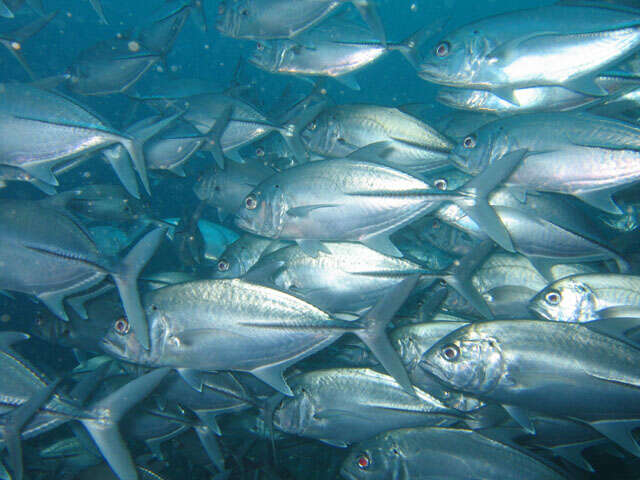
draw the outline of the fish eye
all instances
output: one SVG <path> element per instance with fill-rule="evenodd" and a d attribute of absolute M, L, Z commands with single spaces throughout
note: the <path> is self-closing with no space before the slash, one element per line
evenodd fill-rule
<path fill-rule="evenodd" d="M 261 147 L 257 147 L 255 152 L 257 157 L 264 157 L 265 153 L 265 150 Z"/>
<path fill-rule="evenodd" d="M 219 260 L 217 267 L 220 272 L 224 272 L 229 270 L 230 267 L 229 262 L 223 259 Z"/>
<path fill-rule="evenodd" d="M 120 317 L 114 324 L 114 329 L 117 334 L 121 335 L 125 335 L 129 332 L 130 328 L 130 326 L 128 320 L 124 317 Z"/>
<path fill-rule="evenodd" d="M 551 305 L 556 305 L 560 303 L 561 297 L 560 293 L 556 291 L 550 291 L 544 297 L 546 302 Z"/>
<path fill-rule="evenodd" d="M 245 201 L 245 205 L 246 209 L 250 210 L 254 210 L 257 207 L 258 203 L 257 199 L 256 199 L 255 195 L 251 194 L 246 197 Z"/>
<path fill-rule="evenodd" d="M 444 347 L 441 352 L 444 359 L 448 361 L 452 361 L 456 360 L 459 356 L 460 355 L 460 351 L 458 347 L 455 345 L 451 344 Z"/>
<path fill-rule="evenodd" d="M 356 462 L 359 469 L 364 470 L 368 469 L 370 465 L 370 461 L 369 457 L 365 454 L 362 454 L 357 458 Z"/>
<path fill-rule="evenodd" d="M 240 14 L 245 17 L 249 15 L 249 10 L 245 8 L 241 10 L 240 9 Z"/>
<path fill-rule="evenodd" d="M 435 188 L 442 191 L 447 190 L 448 184 L 446 180 L 444 179 L 439 179 L 434 182 L 434 184 Z"/>
<path fill-rule="evenodd" d="M 442 42 L 436 47 L 435 52 L 438 57 L 442 58 L 447 56 L 450 52 L 450 45 L 449 43 L 445 41 L 446 42 Z"/>
<path fill-rule="evenodd" d="M 463 144 L 464 148 L 469 149 L 474 149 L 476 145 L 476 141 L 475 137 L 470 135 L 471 136 L 467 136 L 463 141 Z"/>
<path fill-rule="evenodd" d="M 264 50 L 264 44 L 260 43 L 257 43 L 257 47 L 256 45 L 257 50 L 262 51 Z"/>
<path fill-rule="evenodd" d="M 312 131 L 316 130 L 317 126 L 317 123 L 314 121 L 310 123 L 308 127 L 309 130 Z"/>

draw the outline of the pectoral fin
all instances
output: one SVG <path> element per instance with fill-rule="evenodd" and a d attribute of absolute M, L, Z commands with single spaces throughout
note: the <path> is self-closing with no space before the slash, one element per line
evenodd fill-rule
<path fill-rule="evenodd" d="M 394 257 L 403 257 L 403 253 L 399 250 L 391 240 L 388 233 L 384 233 L 377 235 L 373 236 L 362 239 L 360 242 L 372 249 L 387 255 Z"/>
<path fill-rule="evenodd" d="M 294 395 L 291 389 L 284 379 L 283 372 L 286 366 L 282 364 L 278 364 L 274 365 L 269 365 L 256 368 L 249 372 L 276 390 L 288 396 L 294 396 Z"/>
<path fill-rule="evenodd" d="M 600 210 L 617 215 L 621 215 L 623 213 L 613 199 L 610 191 L 606 190 L 601 191 L 597 191 L 578 193 L 572 194 L 576 197 L 588 204 Z"/>
<path fill-rule="evenodd" d="M 296 242 L 300 248 L 304 251 L 304 253 L 316 259 L 319 253 L 319 252 L 330 253 L 330 252 L 321 242 L 317 240 L 305 239 L 297 239 Z"/>
<path fill-rule="evenodd" d="M 634 438 L 632 433 L 634 429 L 640 427 L 640 420 L 626 420 L 602 420 L 589 423 L 589 425 L 606 437 L 618 445 L 636 456 L 640 457 L 640 447 Z"/>
<path fill-rule="evenodd" d="M 502 405 L 503 407 L 516 422 L 524 429 L 527 434 L 531 435 L 535 435 L 535 429 L 531 421 L 528 411 L 519 407 L 511 405 Z"/>

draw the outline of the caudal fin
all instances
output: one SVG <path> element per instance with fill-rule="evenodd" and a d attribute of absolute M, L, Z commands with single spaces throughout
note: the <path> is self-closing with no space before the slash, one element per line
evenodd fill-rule
<path fill-rule="evenodd" d="M 110 272 L 117 286 L 124 309 L 128 319 L 141 343 L 144 348 L 149 349 L 149 332 L 147 323 L 138 290 L 137 281 L 139 275 L 144 267 L 156 251 L 166 232 L 165 228 L 156 228 L 144 236 Z"/>
<path fill-rule="evenodd" d="M 233 114 L 233 106 L 230 104 L 225 107 L 221 113 L 216 119 L 210 130 L 205 135 L 207 149 L 210 150 L 217 164 L 220 168 L 224 168 L 224 154 L 222 148 L 221 138 L 230 122 Z"/>
<path fill-rule="evenodd" d="M 91 418 L 83 419 L 81 421 L 89 433 L 112 470 L 122 480 L 138 480 L 138 473 L 127 447 L 120 434 L 117 424 L 126 412 L 152 392 L 160 382 L 169 372 L 170 368 L 162 368 L 150 372 L 130 382 L 105 398 L 97 402 L 91 409 Z"/>
<path fill-rule="evenodd" d="M 49 399 L 56 388 L 59 382 L 57 381 L 41 389 L 32 395 L 30 399 L 0 419 L 0 430 L 9 455 L 10 468 L 13 474 L 11 478 L 14 480 L 22 480 L 23 474 L 22 447 L 20 437 L 22 428 Z"/>
<path fill-rule="evenodd" d="M 414 275 L 405 279 L 389 290 L 387 294 L 370 310 L 358 321 L 364 327 L 354 332 L 368 347 L 386 370 L 409 394 L 415 395 L 410 379 L 397 352 L 392 346 L 385 332 L 386 327 L 397 311 L 404 303 L 415 286 L 419 279 L 419 275 Z"/>
<path fill-rule="evenodd" d="M 298 162 L 305 163 L 308 159 L 308 153 L 301 139 L 300 134 L 306 126 L 318 116 L 327 106 L 327 101 L 319 93 L 322 89 L 321 84 L 318 84 L 311 94 L 295 105 L 285 114 L 281 120 L 282 127 L 279 130 L 283 138 Z"/>
<path fill-rule="evenodd" d="M 46 16 L 41 17 L 34 21 L 22 27 L 7 34 L 2 35 L 0 41 L 18 61 L 28 74 L 33 81 L 37 77 L 27 63 L 22 54 L 23 43 L 36 34 L 41 30 L 57 15 L 57 10 Z M 0 0 L 0 5 L 4 4 Z"/>
<path fill-rule="evenodd" d="M 503 182 L 515 170 L 527 153 L 527 149 L 521 149 L 506 154 L 497 161 L 488 166 L 479 174 L 456 191 L 464 196 L 457 204 L 461 209 L 485 231 L 487 235 L 507 251 L 514 252 L 515 248 L 508 231 L 492 207 L 488 204 L 488 198 L 491 192 Z"/>
<path fill-rule="evenodd" d="M 134 136 L 128 137 L 123 137 L 120 141 L 129 154 L 134 167 L 138 173 L 146 191 L 150 194 L 150 189 L 145 160 L 144 155 L 144 144 L 150 139 L 172 124 L 178 118 L 183 114 L 179 113 L 163 119 L 136 132 Z M 122 182 L 123 179 L 122 175 L 116 171 Z M 123 183 L 129 190 L 128 184 L 123 181 Z M 115 163 L 111 162 L 112 166 L 116 167 Z"/>

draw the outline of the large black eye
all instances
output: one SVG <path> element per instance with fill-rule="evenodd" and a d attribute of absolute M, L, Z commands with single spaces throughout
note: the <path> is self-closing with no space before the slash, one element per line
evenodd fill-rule
<path fill-rule="evenodd" d="M 458 347 L 455 345 L 451 344 L 444 347 L 441 352 L 444 359 L 448 361 L 452 361 L 456 360 L 459 356 L 460 355 L 460 351 Z"/>
<path fill-rule="evenodd" d="M 474 136 L 470 135 L 471 136 L 467 136 L 463 141 L 463 145 L 465 149 L 471 149 L 475 148 L 476 144 L 476 140 Z"/>
<path fill-rule="evenodd" d="M 114 324 L 114 331 L 120 335 L 125 335 L 129 332 L 130 328 L 130 326 L 128 320 L 124 317 L 120 317 Z"/>
<path fill-rule="evenodd" d="M 262 51 L 264 50 L 264 44 L 260 43 L 257 43 L 257 47 L 256 45 L 257 50 Z"/>
<path fill-rule="evenodd" d="M 308 125 L 308 129 L 311 131 L 312 131 L 316 130 L 317 126 L 317 123 L 314 121 Z"/>
<path fill-rule="evenodd" d="M 264 157 L 265 155 L 265 150 L 261 147 L 257 147 L 255 151 L 257 157 Z"/>
<path fill-rule="evenodd" d="M 249 10 L 245 8 L 241 10 L 240 9 L 240 14 L 245 17 L 249 15 Z"/>
<path fill-rule="evenodd" d="M 219 271 L 222 272 L 228 271 L 230 267 L 229 262 L 223 259 L 220 259 L 217 265 Z"/>
<path fill-rule="evenodd" d="M 368 469 L 370 465 L 370 460 L 368 456 L 365 454 L 363 454 L 358 457 L 357 458 L 356 462 L 359 469 L 364 470 Z"/>
<path fill-rule="evenodd" d="M 245 207 L 250 210 L 252 210 L 256 208 L 258 204 L 256 197 L 252 193 L 245 198 Z"/>
<path fill-rule="evenodd" d="M 551 305 L 557 305 L 560 303 L 561 297 L 560 293 L 556 291 L 550 291 L 544 297 L 546 302 Z"/>
<path fill-rule="evenodd" d="M 439 43 L 435 49 L 435 53 L 438 57 L 442 58 L 447 56 L 450 52 L 450 45 L 447 41 Z"/>

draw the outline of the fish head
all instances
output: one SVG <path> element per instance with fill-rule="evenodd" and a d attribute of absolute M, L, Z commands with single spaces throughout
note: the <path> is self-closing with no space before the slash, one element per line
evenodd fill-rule
<path fill-rule="evenodd" d="M 256 8 L 252 1 L 242 0 L 241 1 L 225 2 L 220 2 L 218 6 L 218 19 L 216 23 L 216 29 L 223 35 L 234 38 L 258 38 L 262 29 L 258 21 L 256 13 Z"/>
<path fill-rule="evenodd" d="M 234 218 L 234 222 L 237 227 L 247 232 L 269 238 L 278 238 L 284 225 L 284 220 L 287 208 L 287 204 L 283 190 L 277 182 L 270 181 L 262 184 L 245 197 L 243 204 L 237 211 Z"/>
<path fill-rule="evenodd" d="M 477 394 L 489 392 L 497 385 L 502 378 L 505 371 L 505 363 L 497 340 L 483 333 L 481 328 L 477 329 L 472 326 L 463 327 L 446 336 L 438 342 L 424 354 L 420 361 L 420 367 L 428 373 L 434 375 L 446 385 L 460 391 Z"/>
<path fill-rule="evenodd" d="M 564 322 L 583 322 L 597 319 L 597 313 L 596 296 L 589 286 L 578 278 L 572 277 L 566 277 L 548 286 L 533 297 L 529 306 L 532 311 L 542 318 L 548 320 Z"/>
<path fill-rule="evenodd" d="M 418 68 L 418 75 L 425 80 L 438 84 L 453 86 L 478 86 L 476 78 L 480 69 L 488 60 L 491 49 L 489 40 L 481 31 L 476 29 L 463 28 L 440 37 L 429 50 L 423 53 Z"/>
<path fill-rule="evenodd" d="M 311 396 L 304 387 L 299 386 L 294 389 L 294 397 L 285 397 L 274 412 L 274 424 L 281 430 L 288 433 L 296 435 L 303 435 L 314 419 L 315 411 Z"/>
<path fill-rule="evenodd" d="M 247 272 L 247 264 L 243 261 L 241 253 L 240 255 L 228 248 L 218 260 L 211 276 L 213 278 L 219 279 L 230 278 L 238 278 L 244 276 Z"/>
<path fill-rule="evenodd" d="M 343 477 L 350 480 L 366 479 L 375 480 L 387 480 L 391 479 L 398 480 L 409 480 L 408 473 L 404 467 L 406 457 L 399 445 L 393 440 L 392 431 L 380 437 L 377 437 L 375 440 L 366 442 L 366 444 L 357 445 L 353 447 L 343 463 L 340 472 Z"/>
<path fill-rule="evenodd" d="M 349 148 L 346 144 L 344 140 L 340 122 L 329 112 L 322 112 L 312 121 L 307 125 L 301 134 L 303 140 L 310 151 L 323 155 L 327 155 L 335 157 L 349 156 L 356 148 Z"/>
<path fill-rule="evenodd" d="M 490 124 L 480 128 L 458 140 L 450 156 L 455 165 L 466 173 L 477 174 L 496 159 L 501 157 L 509 151 L 508 140 L 501 126 L 494 128 Z"/>
<path fill-rule="evenodd" d="M 289 42 L 277 40 L 273 40 L 271 41 L 260 41 L 256 43 L 256 46 L 248 60 L 250 63 L 264 70 L 272 72 L 277 71 L 282 55 L 285 51 Z"/>
<path fill-rule="evenodd" d="M 139 340 L 133 328 L 125 315 L 114 320 L 110 328 L 100 342 L 100 346 L 104 352 L 109 355 L 125 361 L 137 364 L 153 366 L 157 355 L 158 336 L 161 332 L 155 329 L 151 329 L 152 336 L 151 341 L 150 350 L 146 350 Z"/>

